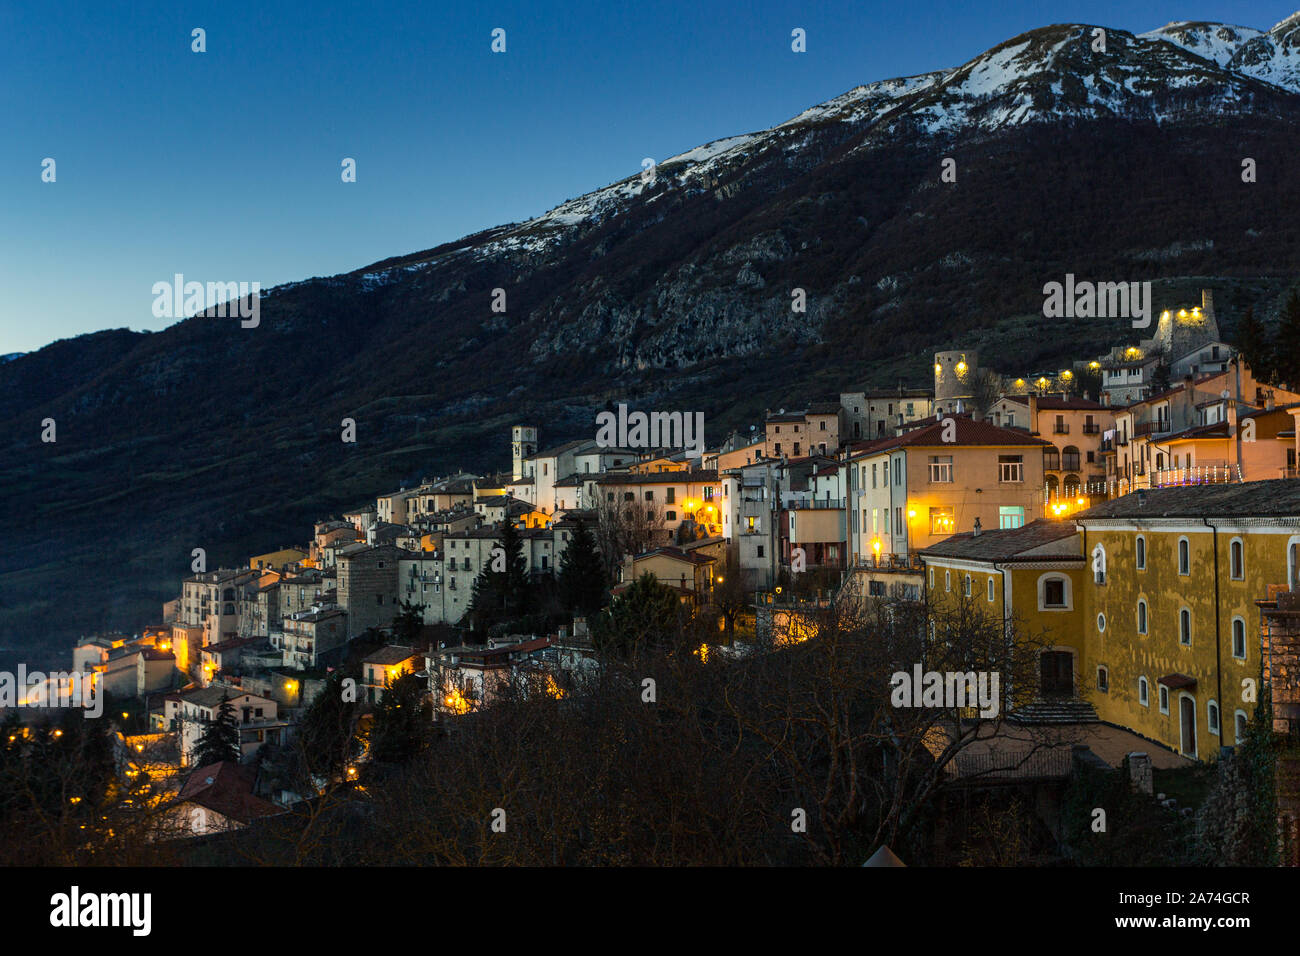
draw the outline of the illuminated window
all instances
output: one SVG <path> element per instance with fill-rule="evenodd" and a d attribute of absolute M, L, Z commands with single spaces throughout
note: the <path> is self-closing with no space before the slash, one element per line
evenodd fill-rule
<path fill-rule="evenodd" d="M 950 507 L 931 507 L 929 511 L 930 519 L 930 534 L 935 535 L 948 535 L 953 533 L 954 525 L 954 510 Z"/>
<path fill-rule="evenodd" d="M 1022 527 L 1024 523 L 1024 506 L 999 506 L 999 528 L 1004 530 Z"/>

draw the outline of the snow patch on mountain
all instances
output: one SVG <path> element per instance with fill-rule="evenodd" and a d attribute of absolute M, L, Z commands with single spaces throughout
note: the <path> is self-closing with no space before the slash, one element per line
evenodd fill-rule
<path fill-rule="evenodd" d="M 1167 41 L 1191 53 L 1213 61 L 1222 67 L 1228 66 L 1232 58 L 1245 43 L 1263 35 L 1263 31 L 1253 28 L 1202 21 L 1176 21 L 1151 31 L 1137 35 L 1142 39 Z"/>

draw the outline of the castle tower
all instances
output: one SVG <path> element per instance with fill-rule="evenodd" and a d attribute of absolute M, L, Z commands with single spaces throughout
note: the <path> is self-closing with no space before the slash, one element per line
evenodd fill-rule
<path fill-rule="evenodd" d="M 524 477 L 524 460 L 537 452 L 537 430 L 536 426 L 517 425 L 512 427 L 512 476 L 515 481 Z"/>
<path fill-rule="evenodd" d="M 935 410 L 952 412 L 959 400 L 968 406 L 973 392 L 972 386 L 978 370 L 978 352 L 974 350 L 955 350 L 935 353 L 934 376 Z"/>

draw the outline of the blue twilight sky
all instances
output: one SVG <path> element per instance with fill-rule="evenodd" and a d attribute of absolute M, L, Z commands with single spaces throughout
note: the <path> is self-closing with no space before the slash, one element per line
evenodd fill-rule
<path fill-rule="evenodd" d="M 1089 22 L 1140 32 L 1174 20 L 1207 19 L 1266 29 L 1293 11 L 1286 0 L 1042 2 L 1037 0 L 872 2 L 755 0 L 727 5 L 669 0 L 570 0 L 542 3 L 196 2 L 7 2 L 0 7 L 0 352 L 31 350 L 56 339 L 105 328 L 159 329 L 173 321 L 153 318 L 151 286 L 179 272 L 199 281 L 260 281 L 263 286 L 354 269 L 386 257 L 421 250 L 492 225 L 525 219 L 583 193 L 639 171 L 642 157 L 664 158 L 716 138 L 769 127 L 863 82 L 954 66 L 1020 32 L 1053 22 Z M 789 35 L 796 26 L 807 30 L 807 54 L 792 54 Z M 342 158 L 357 159 L 357 183 L 340 182 Z M 207 53 L 191 53 L 191 29 L 206 29 Z M 494 27 L 507 30 L 506 54 L 489 51 Z M 41 183 L 41 162 L 56 160 L 57 182 Z"/>

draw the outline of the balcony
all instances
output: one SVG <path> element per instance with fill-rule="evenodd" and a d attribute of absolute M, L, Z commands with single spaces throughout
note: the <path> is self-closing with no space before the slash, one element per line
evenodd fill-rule
<path fill-rule="evenodd" d="M 1085 422 L 1082 427 L 1082 433 L 1091 435 L 1100 433 L 1100 424 L 1093 422 L 1091 423 Z"/>
<path fill-rule="evenodd" d="M 1167 419 L 1157 419 L 1156 421 L 1140 423 L 1134 426 L 1134 438 L 1146 435 L 1159 434 L 1170 431 L 1170 426 Z"/>
<path fill-rule="evenodd" d="M 1068 434 L 1070 431 L 1070 425 L 1067 423 L 1059 423 L 1059 422 L 1054 425 L 1052 430 L 1053 434 Z"/>
<path fill-rule="evenodd" d="M 1240 469 L 1236 464 L 1223 461 L 1206 461 L 1189 467 L 1152 470 L 1150 484 L 1154 488 L 1186 485 L 1231 483 L 1242 481 Z"/>

